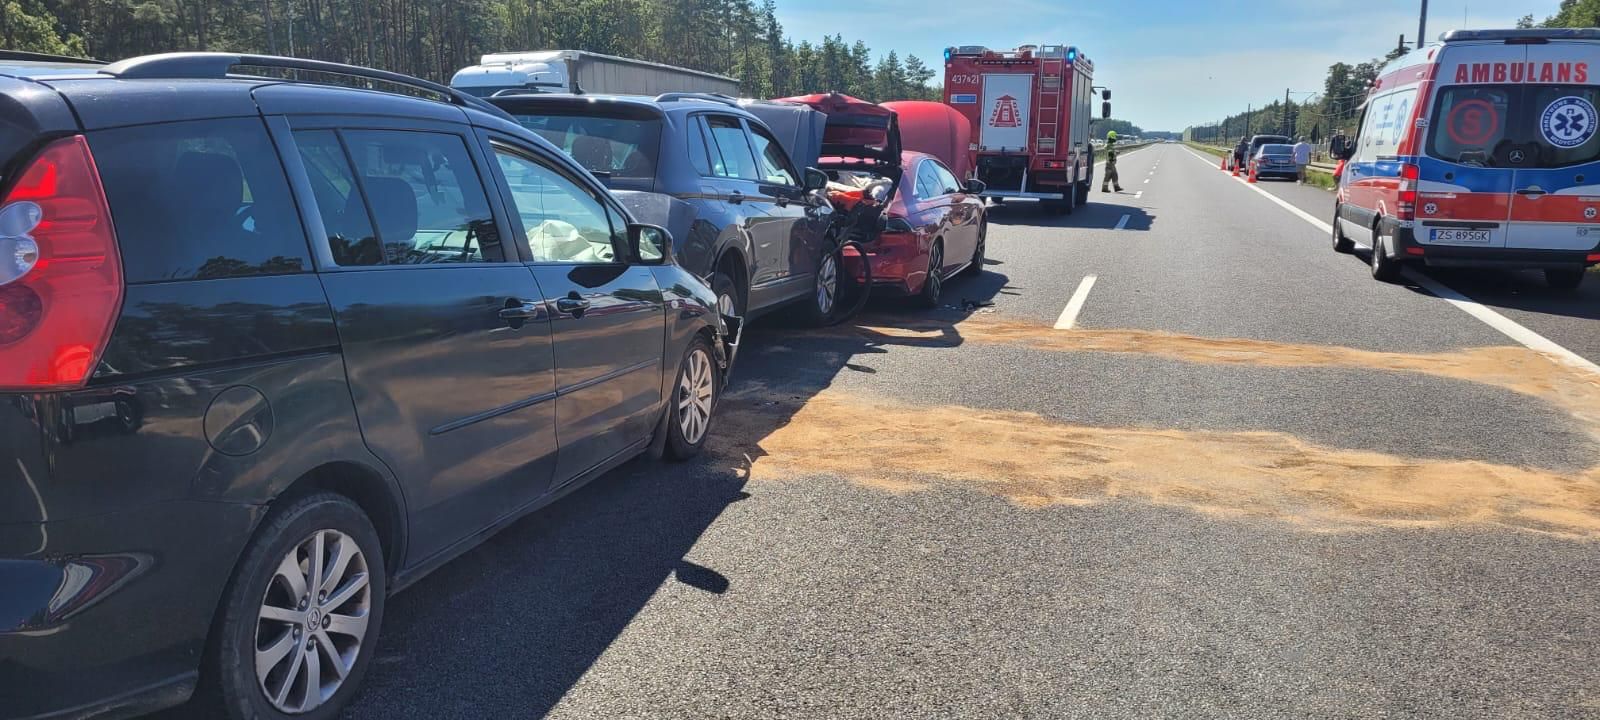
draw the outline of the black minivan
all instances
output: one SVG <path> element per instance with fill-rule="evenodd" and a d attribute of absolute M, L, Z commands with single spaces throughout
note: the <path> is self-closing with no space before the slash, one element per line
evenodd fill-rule
<path fill-rule="evenodd" d="M 667 231 L 639 223 L 582 167 L 492 106 L 442 86 L 382 71 L 287 58 L 196 53 L 151 56 L 107 64 L 0 52 L 0 717 L 120 717 L 197 698 L 204 718 L 334 718 L 355 691 L 374 653 L 386 597 L 511 522 L 639 454 L 690 457 L 704 443 L 734 344 L 709 287 L 675 264 Z"/>

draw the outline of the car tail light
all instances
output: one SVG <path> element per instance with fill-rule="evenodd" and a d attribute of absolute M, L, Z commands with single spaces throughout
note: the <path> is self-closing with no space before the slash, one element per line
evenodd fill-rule
<path fill-rule="evenodd" d="M 1589 254 L 1586 258 L 1586 262 L 1595 263 L 1600 263 L 1600 253 L 1596 253 L 1594 254 Z"/>
<path fill-rule="evenodd" d="M 1425 248 L 1418 246 L 1409 246 L 1405 248 L 1405 252 L 1410 255 L 1417 256 L 1423 256 L 1425 253 Z"/>
<path fill-rule="evenodd" d="M 1418 180 L 1420 173 L 1419 166 L 1411 164 L 1402 164 L 1400 171 L 1400 182 L 1399 186 L 1396 212 L 1399 219 L 1408 220 L 1414 219 Z"/>
<path fill-rule="evenodd" d="M 88 144 L 81 135 L 55 140 L 32 159 L 0 200 L 0 389 L 41 390 L 75 387 L 85 382 L 106 342 L 121 301 L 122 283 L 120 260 L 108 205 Z"/>

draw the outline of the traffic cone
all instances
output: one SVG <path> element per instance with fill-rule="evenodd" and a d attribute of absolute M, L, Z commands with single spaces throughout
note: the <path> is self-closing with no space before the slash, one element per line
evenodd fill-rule
<path fill-rule="evenodd" d="M 1226 171 L 1228 170 L 1227 156 L 1222 156 L 1221 162 L 1219 164 L 1219 169 Z"/>
<path fill-rule="evenodd" d="M 1239 177 L 1240 173 L 1239 166 L 1235 165 L 1232 171 L 1232 177 Z"/>
<path fill-rule="evenodd" d="M 1257 168 L 1253 163 L 1249 169 L 1249 173 L 1246 180 L 1247 183 L 1257 183 Z"/>

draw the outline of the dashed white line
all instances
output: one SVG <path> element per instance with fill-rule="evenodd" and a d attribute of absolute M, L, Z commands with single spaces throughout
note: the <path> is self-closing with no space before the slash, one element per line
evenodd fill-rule
<path fill-rule="evenodd" d="M 1507 317 L 1408 267 L 1403 273 L 1407 279 L 1513 340 L 1530 349 L 1550 355 L 1566 365 L 1600 374 L 1600 365 L 1587 359 Z M 1255 185 L 1240 180 L 1242 184 L 1324 232 L 1331 234 L 1332 226 Z M 1210 167 L 1210 162 L 1193 150 L 1188 151 Z"/>
<path fill-rule="evenodd" d="M 1054 329 L 1072 329 L 1081 310 L 1085 303 L 1090 291 L 1097 280 L 1097 275 L 1088 275 L 1083 279 L 1054 325 Z"/>
<path fill-rule="evenodd" d="M 1135 192 L 1134 198 L 1137 199 L 1141 198 L 1142 196 L 1143 191 L 1142 190 Z"/>
<path fill-rule="evenodd" d="M 1129 214 L 1123 214 L 1114 228 L 1120 230 L 1125 228 L 1130 219 L 1131 215 Z"/>
<path fill-rule="evenodd" d="M 1150 182 L 1150 178 L 1146 178 L 1143 182 L 1147 184 Z"/>

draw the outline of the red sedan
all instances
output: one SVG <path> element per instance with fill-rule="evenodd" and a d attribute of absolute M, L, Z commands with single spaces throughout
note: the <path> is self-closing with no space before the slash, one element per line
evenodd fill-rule
<path fill-rule="evenodd" d="M 981 273 L 986 247 L 986 209 L 975 180 L 963 183 L 940 160 L 922 153 L 907 151 L 901 153 L 901 178 L 883 212 L 884 222 L 876 240 L 866 243 L 876 293 L 886 290 L 918 298 L 919 303 L 933 308 L 941 304 L 943 281 L 960 273 Z M 848 183 L 858 171 L 824 160 L 823 169 Z"/>
<path fill-rule="evenodd" d="M 808 105 L 827 115 L 818 167 L 830 175 L 829 194 L 837 209 L 869 220 L 863 243 L 868 252 L 875 292 L 890 291 L 915 297 L 926 307 L 940 306 L 944 280 L 962 272 L 982 272 L 987 225 L 982 182 L 961 179 L 940 159 L 930 154 L 902 149 L 899 115 L 893 110 L 845 95 L 829 93 L 787 99 Z M 917 127 L 916 137 L 933 136 Z"/>

